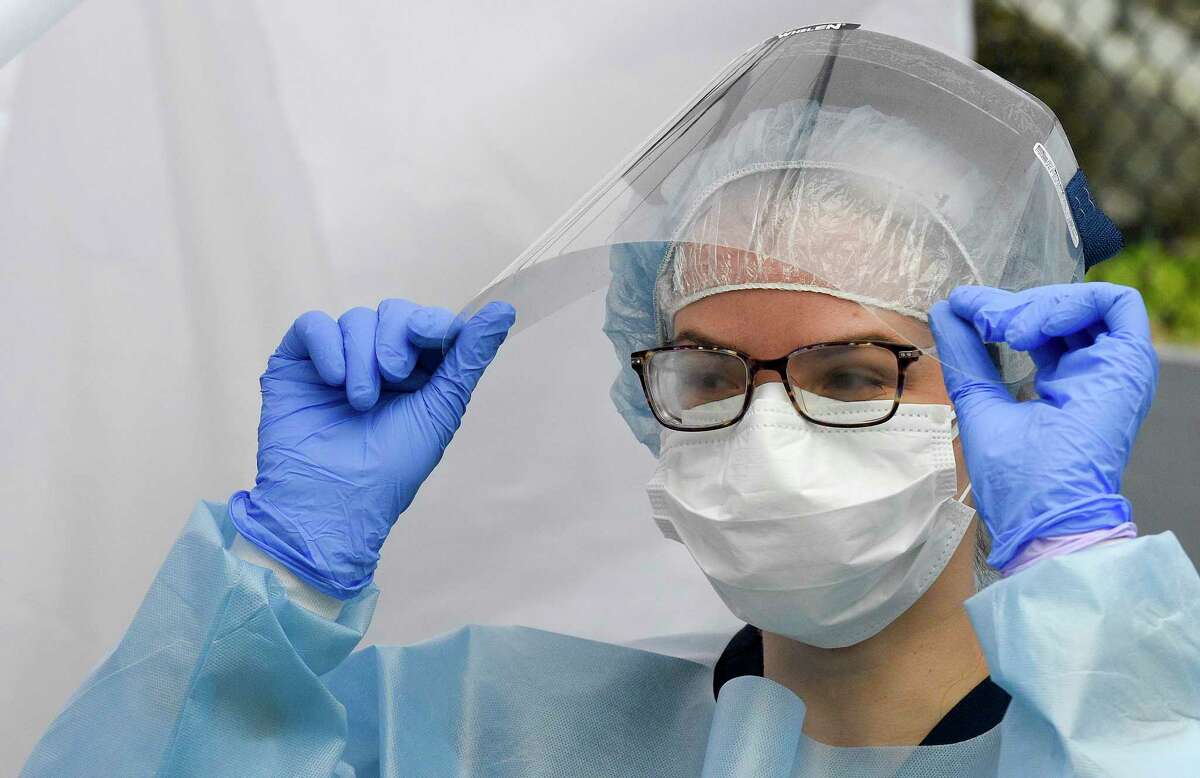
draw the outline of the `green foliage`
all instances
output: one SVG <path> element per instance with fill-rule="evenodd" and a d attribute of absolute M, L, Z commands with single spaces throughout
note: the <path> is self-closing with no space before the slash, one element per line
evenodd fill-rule
<path fill-rule="evenodd" d="M 1166 341 L 1200 343 L 1200 237 L 1182 242 L 1169 248 L 1153 241 L 1134 245 L 1119 255 L 1093 268 L 1086 277 L 1090 281 L 1106 281 L 1134 287 L 1140 290 L 1147 305 L 1156 337 Z"/>

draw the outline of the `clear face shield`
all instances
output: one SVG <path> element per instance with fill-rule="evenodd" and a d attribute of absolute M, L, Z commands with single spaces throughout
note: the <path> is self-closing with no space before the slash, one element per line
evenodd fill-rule
<path fill-rule="evenodd" d="M 978 66 L 900 39 L 845 26 L 841 29 L 809 29 L 782 34 L 745 53 L 462 310 L 465 316 L 492 299 L 505 299 L 518 308 L 518 329 L 533 327 L 567 304 L 603 290 L 608 296 L 604 329 L 619 352 L 651 348 L 672 339 L 675 315 L 689 304 L 722 291 L 757 288 L 820 292 L 860 304 L 887 331 L 936 360 L 933 339 L 924 325 L 927 310 L 959 284 L 981 284 L 1015 290 L 1082 277 L 1083 252 L 1062 188 L 1078 166 L 1055 116 L 1041 102 Z M 1024 356 L 996 348 L 995 357 L 1003 378 L 1014 387 L 1029 379 L 1033 366 Z M 613 393 L 627 420 L 638 415 L 633 369 L 624 364 Z M 653 431 L 631 420 L 640 438 Z"/>
<path fill-rule="evenodd" d="M 642 486 L 652 472 L 659 442 L 662 429 L 709 429 L 737 422 L 758 374 L 768 370 L 783 379 L 798 414 L 829 426 L 879 423 L 900 402 L 921 402 L 905 392 L 905 380 L 922 368 L 937 378 L 937 352 L 925 318 L 929 308 L 961 284 L 982 284 L 1014 290 L 1081 278 L 1083 255 L 1062 187 L 1078 167 L 1055 116 L 1039 101 L 976 65 L 909 42 L 843 24 L 781 34 L 743 54 L 460 311 L 464 320 L 493 299 L 516 307 L 517 326 L 487 375 L 432 487 L 457 512 L 507 516 L 507 530 L 541 549 L 531 579 L 551 582 L 538 606 L 520 613 L 527 623 L 623 642 L 654 634 L 722 629 L 734 625 L 679 546 L 662 543 L 649 520 Z M 738 309 L 760 332 L 808 315 L 814 324 L 770 353 L 745 353 L 737 333 L 713 332 L 712 322 L 739 322 Z M 1031 376 L 1032 365 L 1025 356 L 997 349 L 994 356 L 1004 379 L 1016 388 Z M 724 309 L 696 335 L 694 313 L 722 298 Z M 780 306 L 780 294 L 792 295 L 775 320 L 758 316 L 759 300 Z M 449 468 L 472 473 L 468 490 Z M 549 616 L 554 607 L 575 609 L 570 616 Z"/>

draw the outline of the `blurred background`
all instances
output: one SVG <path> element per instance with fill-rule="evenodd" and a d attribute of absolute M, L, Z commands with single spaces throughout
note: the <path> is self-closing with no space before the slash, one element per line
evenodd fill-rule
<path fill-rule="evenodd" d="M 298 313 L 316 307 L 333 313 L 395 295 L 455 307 L 481 287 L 732 57 L 770 35 L 810 23 L 850 21 L 970 57 L 1042 98 L 1058 113 L 1102 204 L 1125 230 L 1130 248 L 1089 275 L 1141 288 L 1151 310 L 1162 361 L 1161 390 L 1124 483 L 1144 532 L 1173 530 L 1200 560 L 1200 477 L 1200 218 L 1200 8 L 1194 0 L 768 0 L 752 2 L 607 0 L 603 3 L 472 0 L 457 4 L 320 3 L 306 0 L 87 0 L 55 24 L 76 0 L 0 1 L 0 64 L 0 103 L 0 504 L 4 505 L 0 559 L 0 689 L 13 704 L 0 714 L 0 765 L 18 765 L 70 693 L 122 634 L 196 498 L 221 499 L 253 482 L 258 373 L 283 332 Z M 575 474 L 583 461 L 615 461 L 612 478 L 630 488 L 600 506 L 572 506 L 569 518 L 543 510 L 497 515 L 448 474 L 470 462 L 468 446 L 496 446 L 482 456 L 506 456 L 500 431 L 531 403 L 481 392 L 458 442 L 395 531 L 376 579 L 384 593 L 367 642 L 408 643 L 467 622 L 520 624 L 626 643 L 678 631 L 731 631 L 736 627 L 682 550 L 657 536 L 638 487 L 648 460 L 608 408 L 598 407 L 589 450 L 529 452 L 528 483 L 514 484 L 506 504 L 570 500 L 570 490 L 544 493 L 553 467 Z M 614 365 L 597 365 L 592 385 L 606 387 Z"/>
<path fill-rule="evenodd" d="M 1129 247 L 1125 254 L 1094 269 L 1089 278 L 1140 287 L 1154 316 L 1157 337 L 1164 343 L 1200 344 L 1200 34 L 1200 4 L 1192 0 L 976 0 L 977 61 L 1046 101 L 1062 122 L 1103 208 L 1123 227 Z"/>

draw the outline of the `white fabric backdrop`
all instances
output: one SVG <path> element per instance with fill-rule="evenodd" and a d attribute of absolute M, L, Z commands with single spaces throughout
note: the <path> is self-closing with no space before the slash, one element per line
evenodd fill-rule
<path fill-rule="evenodd" d="M 333 312 L 396 295 L 455 307 L 484 283 L 733 56 L 776 31 L 820 21 L 854 21 L 961 52 L 971 49 L 970 0 L 882 0 L 738 3 L 703 1 L 568 3 L 534 0 L 448 4 L 321 3 L 290 0 L 89 0 L 0 73 L 0 398 L 4 422 L 0 458 L 0 585 L 6 596 L 0 636 L 0 688 L 9 702 L 0 716 L 0 764 L 17 764 L 90 667 L 117 641 L 196 498 L 222 499 L 253 480 L 258 377 L 280 335 L 299 312 L 316 307 Z M 732 622 L 683 551 L 658 537 L 635 488 L 617 504 L 577 506 L 580 521 L 548 528 L 536 515 L 465 512 L 440 472 L 396 531 L 377 579 L 384 593 L 369 641 L 410 642 L 468 621 L 525 624 L 620 642 L 682 630 L 731 630 Z M 611 426 L 589 451 L 558 451 L 512 489 L 530 500 L 567 498 L 539 494 L 538 468 L 612 457 L 605 447 L 634 449 L 625 430 Z M 520 413 L 528 401 L 483 394 L 463 430 L 481 441 L 498 432 L 488 421 Z M 615 511 L 634 520 L 618 532 L 598 520 Z M 471 465 L 471 453 L 451 448 L 446 464 Z M 614 366 L 605 363 L 594 381 L 606 385 Z"/>

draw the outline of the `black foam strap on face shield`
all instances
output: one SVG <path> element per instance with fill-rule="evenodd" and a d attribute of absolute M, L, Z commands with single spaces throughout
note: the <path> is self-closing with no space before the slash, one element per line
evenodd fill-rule
<path fill-rule="evenodd" d="M 1119 228 L 1096 203 L 1091 194 L 1086 176 L 1083 170 L 1079 169 L 1065 188 L 1066 194 L 1079 233 L 1085 260 L 1085 268 L 1089 270 L 1095 265 L 1121 252 L 1125 246 L 1124 238 Z"/>

